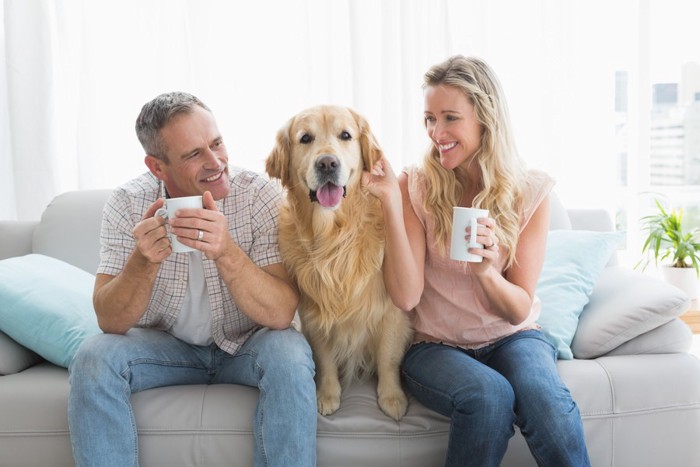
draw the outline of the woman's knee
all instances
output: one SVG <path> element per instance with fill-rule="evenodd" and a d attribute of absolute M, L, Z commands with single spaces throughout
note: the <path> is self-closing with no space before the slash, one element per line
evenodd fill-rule
<path fill-rule="evenodd" d="M 514 418 L 515 404 L 515 395 L 512 387 L 508 381 L 496 372 L 485 375 L 481 375 L 458 393 L 455 398 L 455 409 L 462 412 L 476 414 L 486 421 L 495 420 L 512 422 Z"/>

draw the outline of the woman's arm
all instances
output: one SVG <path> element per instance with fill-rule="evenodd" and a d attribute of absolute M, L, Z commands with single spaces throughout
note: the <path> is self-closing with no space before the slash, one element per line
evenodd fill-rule
<path fill-rule="evenodd" d="M 363 174 L 363 183 L 372 194 L 380 199 L 385 219 L 385 248 L 383 270 L 385 285 L 392 300 L 397 307 L 405 311 L 412 310 L 419 301 L 424 288 L 425 235 L 423 227 L 412 208 L 408 192 L 408 177 L 403 173 L 397 179 L 387 159 L 383 157 L 371 171 Z"/>
<path fill-rule="evenodd" d="M 524 321 L 529 315 L 533 302 L 538 279 L 544 260 L 547 235 L 549 227 L 549 199 L 545 198 L 538 207 L 520 235 L 518 240 L 514 265 L 506 271 L 505 277 L 493 266 L 498 258 L 498 250 L 487 248 L 484 252 L 484 263 L 469 263 L 469 266 L 479 281 L 494 311 L 515 326 Z"/>

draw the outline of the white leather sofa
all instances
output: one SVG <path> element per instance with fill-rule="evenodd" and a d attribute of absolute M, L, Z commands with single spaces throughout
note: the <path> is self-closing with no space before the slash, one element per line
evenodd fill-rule
<path fill-rule="evenodd" d="M 609 467 L 674 466 L 681 467 L 700 466 L 700 361 L 688 352 L 692 338 L 689 330 L 676 316 L 688 308 L 688 300 L 679 291 L 662 282 L 614 265 L 605 268 L 581 317 L 580 324 L 572 346 L 576 357 L 579 334 L 601 332 L 597 327 L 613 322 L 624 330 L 603 339 L 610 352 L 596 358 L 559 360 L 559 370 L 579 406 L 592 465 Z M 161 387 L 132 396 L 139 432 L 141 466 L 252 466 L 251 420 L 257 393 L 255 389 L 231 385 Z M 0 430 L 0 465 L 6 467 L 73 466 L 66 413 L 68 386 L 67 370 L 44 361 L 0 332 Z M 449 421 L 411 399 L 408 413 L 398 424 L 381 413 L 376 404 L 373 384 L 356 386 L 345 392 L 339 412 L 329 417 L 318 416 L 318 466 L 334 467 L 441 466 L 444 460 Z M 34 252 L 58 258 L 94 274 L 98 263 L 98 236 L 102 207 L 110 191 L 99 190 L 62 193 L 47 207 L 40 222 L 0 221 L 0 260 Z M 676 308 L 655 321 L 651 330 L 639 326 L 634 317 L 626 323 L 615 322 L 617 309 L 626 306 L 625 295 L 630 287 Z M 605 210 L 565 210 L 555 199 L 552 209 L 552 227 L 610 231 L 612 225 Z M 509 446 L 503 466 L 535 466 L 522 436 L 517 432 Z M 655 313 L 652 300 L 639 306 L 639 314 L 649 317 Z"/>

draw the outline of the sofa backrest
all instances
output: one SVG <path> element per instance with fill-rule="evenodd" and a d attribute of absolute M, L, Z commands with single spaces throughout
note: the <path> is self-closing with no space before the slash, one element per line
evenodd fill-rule
<path fill-rule="evenodd" d="M 554 192 L 550 192 L 550 230 L 572 230 L 572 225 L 566 209 L 561 202 L 558 196 Z"/>
<path fill-rule="evenodd" d="M 43 254 L 65 261 L 94 275 L 99 264 L 99 239 L 103 208 L 112 190 L 103 190 L 85 190 L 65 192 L 52 200 L 43 213 L 40 221 L 34 232 L 32 246 L 33 253 Z"/>
<path fill-rule="evenodd" d="M 68 191 L 57 196 L 46 208 L 38 225 L 34 230 L 32 252 L 48 255 L 65 261 L 94 274 L 99 264 L 99 237 L 103 207 L 112 191 L 108 189 Z M 604 209 L 566 209 L 554 192 L 553 192 L 550 201 L 550 229 L 574 229 L 608 231 L 613 230 L 613 225 L 609 214 Z M 616 260 L 614 257 L 610 264 L 615 264 Z"/>

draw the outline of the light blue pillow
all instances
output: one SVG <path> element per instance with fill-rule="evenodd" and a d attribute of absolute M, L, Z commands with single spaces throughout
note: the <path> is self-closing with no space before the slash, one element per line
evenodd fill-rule
<path fill-rule="evenodd" d="M 572 359 L 573 355 L 570 346 L 577 328 L 579 317 L 584 307 L 589 302 L 589 297 L 598 278 L 625 235 L 621 232 L 603 232 L 579 230 L 554 230 L 549 232 L 544 262 L 535 293 L 541 299 L 541 314 L 538 320 L 543 332 L 557 349 L 559 359 Z"/>
<path fill-rule="evenodd" d="M 32 254 L 24 256 L 11 258 L 0 261 L 0 329 L 17 342 L 40 355 L 47 360 L 62 367 L 67 367 L 81 343 L 87 337 L 101 332 L 98 326 L 92 302 L 92 293 L 94 285 L 94 276 L 76 267 L 57 259 L 42 255 Z"/>

